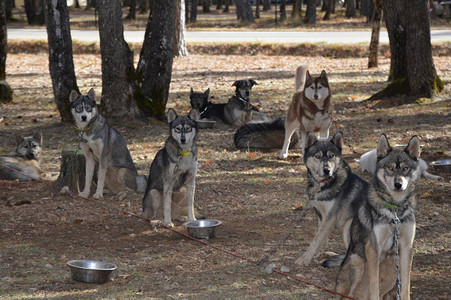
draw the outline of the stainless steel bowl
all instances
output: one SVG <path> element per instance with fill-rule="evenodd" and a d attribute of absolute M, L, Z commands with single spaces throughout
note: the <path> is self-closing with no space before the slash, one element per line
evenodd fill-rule
<path fill-rule="evenodd" d="M 213 127 L 216 122 L 217 121 L 207 120 L 200 120 L 197 122 L 198 128 L 203 129 L 213 128 Z"/>
<path fill-rule="evenodd" d="M 96 283 L 100 284 L 108 282 L 110 279 L 112 272 L 117 269 L 116 265 L 109 263 L 100 261 L 88 260 L 73 260 L 66 263 L 70 268 L 72 279 L 77 281 L 89 283 Z"/>
<path fill-rule="evenodd" d="M 196 220 L 185 222 L 183 225 L 187 228 L 188 234 L 192 237 L 199 239 L 207 239 L 215 237 L 216 233 L 216 228 L 223 223 L 220 222 L 222 221 L 210 219 L 205 219 L 203 220 Z"/>
<path fill-rule="evenodd" d="M 450 172 L 451 172 L 451 159 L 447 159 L 447 160 L 434 161 L 429 164 L 431 166 L 435 169 L 439 171 Z"/>

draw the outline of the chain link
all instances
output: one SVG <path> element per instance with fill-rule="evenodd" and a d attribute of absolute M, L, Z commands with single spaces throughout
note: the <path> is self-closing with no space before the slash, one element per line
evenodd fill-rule
<path fill-rule="evenodd" d="M 399 225 L 400 221 L 397 215 L 396 211 L 393 212 L 394 216 L 394 222 L 395 226 L 394 231 L 394 239 L 395 257 L 396 277 L 396 285 L 397 291 L 396 300 L 400 300 L 401 284 L 399 266 L 399 247 L 398 243 L 399 239 Z"/>

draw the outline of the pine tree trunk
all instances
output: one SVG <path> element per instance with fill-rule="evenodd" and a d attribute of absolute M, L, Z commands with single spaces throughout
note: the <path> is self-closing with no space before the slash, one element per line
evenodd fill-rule
<path fill-rule="evenodd" d="M 263 11 L 265 11 L 265 12 L 270 10 L 271 9 L 270 0 L 263 0 Z M 295 0 L 298 1 L 303 1 L 301 0 Z"/>
<path fill-rule="evenodd" d="M 378 66 L 378 50 L 379 42 L 380 28 L 382 17 L 382 10 L 381 1 L 383 0 L 375 0 L 375 6 L 376 6 L 374 15 L 373 19 L 372 30 L 371 40 L 369 50 L 369 57 L 368 68 L 373 68 Z"/>
<path fill-rule="evenodd" d="M 151 4 L 151 13 L 148 22 L 137 70 L 138 77 L 142 84 L 141 88 L 143 93 L 148 100 L 144 113 L 149 116 L 153 116 L 162 119 L 165 117 L 166 104 L 168 100 L 170 83 L 171 79 L 174 50 L 175 19 L 176 9 L 175 0 L 154 0 Z"/>
<path fill-rule="evenodd" d="M 292 19 L 296 21 L 301 19 L 301 15 L 302 1 L 304 0 L 294 0 L 293 3 L 292 15 Z"/>
<path fill-rule="evenodd" d="M 286 13 L 286 0 L 281 0 L 280 7 L 280 21 L 282 22 L 286 21 L 287 16 Z"/>
<path fill-rule="evenodd" d="M 188 50 L 186 46 L 186 42 L 185 37 L 186 33 L 185 26 L 185 0 L 176 0 L 176 8 L 175 31 L 175 50 L 174 55 L 177 57 L 188 56 Z"/>
<path fill-rule="evenodd" d="M 335 0 L 324 0 L 325 16 L 324 14 L 323 20 L 330 20 L 331 12 L 332 14 L 332 2 Z"/>
<path fill-rule="evenodd" d="M 255 19 L 252 11 L 252 7 L 250 1 L 251 0 L 236 0 L 237 13 L 237 17 L 239 21 L 241 21 L 245 23 L 255 23 Z"/>
<path fill-rule="evenodd" d="M 126 18 L 127 19 L 132 20 L 136 20 L 136 0 L 130 0 L 129 7 L 129 12 Z"/>
<path fill-rule="evenodd" d="M 191 0 L 191 8 L 190 21 L 191 23 L 195 23 L 197 20 L 197 12 L 198 0 Z"/>
<path fill-rule="evenodd" d="M 58 0 L 56 1 L 46 1 L 46 5 L 45 10 L 47 22 L 47 30 L 49 49 L 49 69 L 51 77 L 54 97 L 62 122 L 72 122 L 72 117 L 70 109 L 70 105 L 69 96 L 72 90 L 79 92 L 76 79 L 73 59 L 72 44 L 69 21 L 69 13 L 66 0 Z"/>
<path fill-rule="evenodd" d="M 137 84 L 136 75 L 133 62 L 133 53 L 124 39 L 122 17 L 122 8 L 119 0 L 100 0 L 97 2 L 99 14 L 99 23 L 100 45 L 102 61 L 102 94 L 100 108 L 101 113 L 107 117 L 116 117 L 118 118 L 126 116 L 136 118 L 143 117 L 139 108 L 138 109 L 136 98 L 140 96 L 137 93 Z"/>
<path fill-rule="evenodd" d="M 386 98 L 398 95 L 407 95 L 411 102 L 420 97 L 431 97 L 435 93 L 443 90 L 443 84 L 437 75 L 432 57 L 432 48 L 430 40 L 430 28 L 428 12 L 428 6 L 426 0 L 400 0 L 396 1 L 383 1 L 382 5 L 390 42 L 391 58 L 391 65 L 390 76 L 394 81 L 382 91 L 372 96 L 369 100 Z"/>
<path fill-rule="evenodd" d="M 303 22 L 307 24 L 315 24 L 316 22 L 316 0 L 307 0 L 307 4 L 305 17 L 303 21 Z"/>
<path fill-rule="evenodd" d="M 7 103 L 12 101 L 12 90 L 8 83 L 5 81 L 6 77 L 6 69 L 7 47 L 7 28 L 6 7 L 4 1 L 0 1 L 0 103 Z"/>
<path fill-rule="evenodd" d="M 347 0 L 346 3 L 346 8 L 345 17 L 347 18 L 351 18 L 356 16 L 356 0 Z"/>

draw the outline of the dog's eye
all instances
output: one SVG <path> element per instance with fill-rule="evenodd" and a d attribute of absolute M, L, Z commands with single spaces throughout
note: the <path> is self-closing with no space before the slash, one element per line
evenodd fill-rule
<path fill-rule="evenodd" d="M 404 167 L 403 168 L 403 172 L 407 172 L 409 169 L 410 168 L 406 166 Z"/>
<path fill-rule="evenodd" d="M 391 172 L 395 171 L 393 170 L 395 169 L 391 166 L 387 166 L 386 169 Z"/>
<path fill-rule="evenodd" d="M 84 106 L 86 111 L 89 112 L 93 111 L 92 110 L 92 107 L 90 105 L 86 105 L 86 103 Z"/>
<path fill-rule="evenodd" d="M 312 86 L 309 88 L 314 89 L 314 87 Z"/>
<path fill-rule="evenodd" d="M 314 157 L 319 160 L 320 158 L 321 160 L 321 155 L 320 154 L 316 154 Z"/>
<path fill-rule="evenodd" d="M 179 127 L 175 127 L 174 130 L 175 132 L 180 133 L 181 132 L 181 128 Z"/>
<path fill-rule="evenodd" d="M 185 132 L 191 132 L 192 131 L 192 127 L 190 126 L 185 126 L 184 130 L 185 128 Z"/>
<path fill-rule="evenodd" d="M 331 153 L 329 155 L 330 160 L 331 159 L 335 157 L 335 154 Z"/>
<path fill-rule="evenodd" d="M 77 105 L 75 109 L 77 113 L 78 111 L 78 113 L 82 112 L 83 108 L 83 106 L 84 105 L 81 104 Z"/>
<path fill-rule="evenodd" d="M 318 89 L 322 89 L 321 85 L 320 87 L 319 85 Z"/>

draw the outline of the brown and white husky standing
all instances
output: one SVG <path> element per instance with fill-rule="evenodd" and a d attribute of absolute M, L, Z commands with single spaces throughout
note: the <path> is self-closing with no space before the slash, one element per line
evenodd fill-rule
<path fill-rule="evenodd" d="M 332 123 L 333 104 L 331 98 L 331 93 L 327 75 L 324 69 L 318 77 L 312 77 L 304 65 L 300 65 L 296 72 L 296 88 L 301 88 L 304 76 L 306 78 L 303 90 L 297 90 L 294 95 L 288 110 L 285 123 L 285 137 L 283 146 L 279 156 L 280 159 L 286 159 L 288 155 L 288 150 L 293 133 L 299 128 L 301 135 L 301 141 L 302 153 L 304 157 L 304 151 L 306 136 L 307 132 L 311 131 L 318 133 L 320 138 L 327 138 L 329 134 L 329 129 Z"/>

